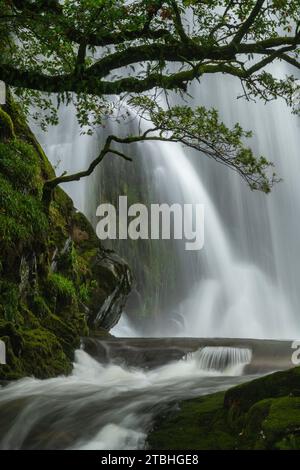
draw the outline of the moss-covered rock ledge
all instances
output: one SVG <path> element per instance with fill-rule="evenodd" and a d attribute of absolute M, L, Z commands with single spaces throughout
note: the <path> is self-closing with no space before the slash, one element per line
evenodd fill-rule
<path fill-rule="evenodd" d="M 72 201 L 60 188 L 56 188 L 49 212 L 42 202 L 42 189 L 44 181 L 54 176 L 54 171 L 16 105 L 10 99 L 8 104 L 0 109 L 0 339 L 6 343 L 7 365 L 0 365 L 0 380 L 16 379 L 28 375 L 43 378 L 71 372 L 74 350 L 80 346 L 80 337 L 89 334 L 89 330 L 103 327 L 108 329 L 117 322 L 130 289 L 131 277 L 127 264 L 116 255 L 103 249 L 87 219 L 75 210 Z"/>
<path fill-rule="evenodd" d="M 151 449 L 210 450 L 228 450 L 232 449 L 251 450 L 300 449 L 300 367 L 286 371 L 278 372 L 235 387 L 226 391 L 182 402 L 170 412 L 164 417 L 160 417 L 148 438 L 148 445 Z"/>

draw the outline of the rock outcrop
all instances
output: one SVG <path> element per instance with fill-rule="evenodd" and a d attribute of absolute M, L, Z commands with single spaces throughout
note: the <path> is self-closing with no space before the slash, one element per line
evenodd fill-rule
<path fill-rule="evenodd" d="M 103 248 L 88 220 L 74 208 L 72 201 L 61 188 L 56 188 L 50 207 L 45 209 L 42 200 L 42 189 L 44 181 L 54 176 L 54 171 L 15 103 L 10 98 L 8 104 L 0 109 L 0 338 L 6 345 L 6 365 L 0 365 L 0 380 L 14 379 L 29 375 L 44 378 L 71 372 L 74 350 L 80 346 L 80 338 L 89 334 L 89 330 L 100 328 L 110 329 L 118 320 L 131 287 L 131 276 L 127 264 L 115 254 Z"/>

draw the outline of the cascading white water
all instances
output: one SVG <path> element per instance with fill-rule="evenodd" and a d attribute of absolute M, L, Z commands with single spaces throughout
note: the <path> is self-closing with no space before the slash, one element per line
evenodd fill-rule
<path fill-rule="evenodd" d="M 0 449 L 92 449 L 96 450 L 107 449 L 143 449 L 146 437 L 154 419 L 173 402 L 219 391 L 246 380 L 246 376 L 237 376 L 241 371 L 234 367 L 228 367 L 224 370 L 203 370 L 196 353 L 185 360 L 170 363 L 152 370 L 132 369 L 113 364 L 103 366 L 80 349 L 76 353 L 76 358 L 72 375 L 45 380 L 26 378 L 0 389 Z M 238 349 L 231 348 L 231 357 L 239 356 Z M 215 369 L 218 366 L 214 360 Z"/>
<path fill-rule="evenodd" d="M 228 235 L 226 224 L 222 220 L 216 209 L 202 180 L 197 173 L 184 152 L 178 145 L 171 149 L 169 145 L 162 143 L 155 146 L 159 148 L 161 158 L 169 178 L 169 190 L 172 191 L 172 183 L 181 186 L 185 203 L 203 203 L 205 207 L 205 246 L 202 252 L 194 253 L 202 270 L 202 279 L 194 285 L 193 290 L 183 302 L 180 308 L 180 312 L 184 318 L 184 329 L 177 333 L 183 336 L 197 336 L 254 337 L 258 338 L 287 337 L 294 337 L 296 325 L 291 316 L 291 308 L 288 302 L 288 298 L 283 294 L 263 270 L 250 261 L 246 262 L 236 256 Z M 152 143 L 152 152 L 157 154 L 157 150 Z M 217 179 L 218 184 L 222 182 Z"/>
<path fill-rule="evenodd" d="M 300 329 L 297 318 L 300 290 L 298 233 L 300 229 L 297 215 L 299 211 L 300 199 L 297 177 L 300 164 L 298 159 L 299 139 L 299 119 L 292 115 L 281 101 L 264 106 L 234 99 L 240 93 L 235 82 L 228 78 L 207 77 L 194 92 L 196 102 L 217 107 L 227 125 L 239 121 L 245 128 L 254 130 L 253 148 L 258 153 L 262 153 L 275 162 L 277 171 L 285 180 L 268 196 L 251 192 L 237 175 L 202 156 L 187 152 L 175 144 L 159 143 L 145 144 L 135 149 L 147 189 L 145 198 L 151 200 L 156 197 L 161 202 L 205 203 L 205 247 L 200 253 L 185 254 L 181 243 L 173 243 L 171 249 L 181 275 L 177 282 L 178 288 L 184 280 L 186 285 L 182 290 L 181 304 L 177 305 L 176 314 L 183 318 L 179 328 L 172 328 L 172 324 L 156 317 L 155 329 L 149 328 L 142 333 L 154 335 L 213 336 L 271 338 L 287 338 L 299 335 Z M 52 161 L 62 160 L 61 168 L 72 171 L 84 167 L 97 153 L 101 140 L 99 135 L 93 138 L 81 137 L 76 124 L 63 109 L 63 123 L 60 137 L 50 132 L 42 142 Z M 75 201 L 77 207 L 93 218 L 103 190 L 99 186 L 99 180 L 103 186 L 108 172 L 120 172 L 124 184 L 128 181 L 132 168 L 116 159 L 115 163 L 107 162 L 94 175 L 90 182 L 70 183 L 66 188 Z M 129 129 L 125 124 L 121 126 L 114 123 L 108 125 L 106 132 L 126 133 Z M 161 283 L 171 301 L 172 293 L 178 289 L 164 282 L 164 270 L 160 270 Z M 125 254 L 129 262 L 135 257 L 133 245 L 126 242 Z M 122 187 L 117 185 L 114 192 L 122 195 Z M 162 249 L 157 245 L 156 257 L 161 257 Z M 140 257 L 141 271 L 145 268 Z M 278 69 L 278 74 L 284 73 L 284 69 Z M 131 122 L 130 131 L 136 125 Z M 168 318 L 172 317 L 172 306 Z M 137 159 L 130 165 L 137 165 Z M 137 186 L 142 182 L 136 181 Z"/>
<path fill-rule="evenodd" d="M 238 81 L 224 77 L 203 79 L 202 85 L 194 91 L 197 102 L 218 108 L 224 121 L 229 125 L 239 122 L 246 128 L 254 130 L 254 143 L 253 147 L 257 154 L 264 154 L 275 163 L 278 174 L 283 178 L 283 182 L 277 185 L 269 196 L 251 192 L 240 180 L 238 176 L 194 157 L 195 168 L 218 209 L 220 220 L 225 229 L 233 257 L 227 274 L 230 279 L 226 289 L 228 308 L 216 315 L 213 329 L 217 334 L 230 335 L 238 329 L 241 336 L 292 337 L 299 334 L 298 310 L 299 302 L 299 235 L 300 228 L 297 215 L 299 213 L 300 197 L 297 176 L 300 164 L 299 155 L 300 138 L 299 133 L 300 119 L 294 116 L 281 100 L 267 105 L 235 99 L 240 92 Z M 187 312 L 188 324 L 204 325 L 199 321 L 197 305 L 201 302 L 201 294 L 199 289 L 189 298 Z M 282 78 L 291 71 L 283 65 L 271 67 L 274 74 Z M 221 285 L 226 285 L 226 280 L 222 279 Z"/>
<path fill-rule="evenodd" d="M 228 372 L 233 375 L 241 375 L 246 364 L 250 364 L 252 357 L 252 351 L 247 348 L 239 348 L 219 346 L 220 347 L 205 347 L 193 353 L 193 358 L 198 362 L 200 370 L 215 371 L 222 371 L 223 373 Z"/>

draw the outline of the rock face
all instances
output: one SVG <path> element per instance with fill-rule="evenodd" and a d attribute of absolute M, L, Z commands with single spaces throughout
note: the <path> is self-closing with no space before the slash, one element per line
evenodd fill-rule
<path fill-rule="evenodd" d="M 114 290 L 105 299 L 100 308 L 96 297 L 93 301 L 95 307 L 90 316 L 93 327 L 101 327 L 108 330 L 117 324 L 119 320 L 125 305 L 127 297 L 130 292 L 132 284 L 132 277 L 128 265 L 117 254 L 112 251 L 99 250 L 99 251 L 92 267 L 94 277 L 102 280 L 106 280 L 108 286 L 115 286 Z"/>
<path fill-rule="evenodd" d="M 93 286 L 90 292 L 89 300 L 86 306 L 88 309 L 88 323 L 92 331 L 101 328 L 108 330 L 112 328 L 118 322 L 126 302 L 128 294 L 130 293 L 132 284 L 132 277 L 131 272 L 126 262 L 113 251 L 104 249 L 97 238 L 93 229 L 85 217 L 81 213 L 76 213 L 72 220 L 72 238 L 79 253 L 88 261 L 93 281 Z"/>
<path fill-rule="evenodd" d="M 42 202 L 42 187 L 45 180 L 54 177 L 54 171 L 16 105 L 11 100 L 0 110 L 0 340 L 4 341 L 6 348 L 6 365 L 0 365 L 0 380 L 16 379 L 28 375 L 44 378 L 71 372 L 74 350 L 80 346 L 80 337 L 88 335 L 90 329 L 104 328 L 108 329 L 118 321 L 131 285 L 131 276 L 127 264 L 116 255 L 103 249 L 92 227 L 83 214 L 77 212 L 70 198 L 60 188 L 56 189 L 48 212 Z"/>

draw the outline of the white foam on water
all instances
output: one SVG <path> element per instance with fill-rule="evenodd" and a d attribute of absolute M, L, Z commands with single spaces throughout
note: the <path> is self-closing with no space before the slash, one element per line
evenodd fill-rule
<path fill-rule="evenodd" d="M 40 448 L 105 449 L 135 449 L 144 447 L 146 437 L 154 417 L 167 407 L 168 403 L 225 389 L 245 379 L 241 377 L 242 367 L 238 369 L 237 365 L 244 365 L 244 361 L 250 357 L 244 352 L 231 348 L 207 348 L 205 354 L 203 349 L 184 360 L 173 362 L 151 370 L 129 368 L 115 364 L 102 365 L 82 350 L 77 350 L 73 373 L 69 376 L 42 380 L 26 378 L 0 389 L 0 415 L 5 416 L 0 425 L 0 449 Z M 210 354 L 218 359 L 211 359 L 212 369 L 208 358 Z M 223 367 L 224 360 L 229 366 Z"/>

